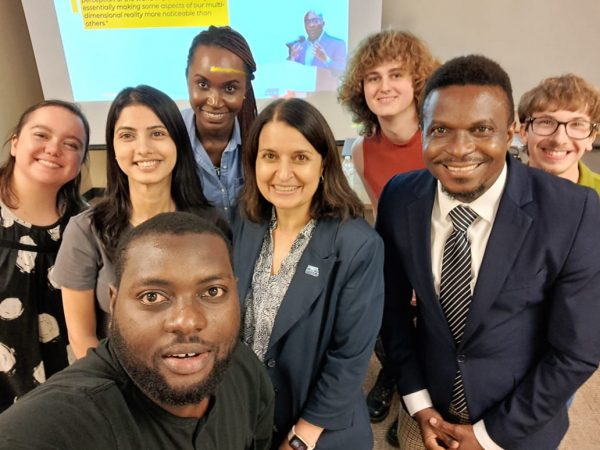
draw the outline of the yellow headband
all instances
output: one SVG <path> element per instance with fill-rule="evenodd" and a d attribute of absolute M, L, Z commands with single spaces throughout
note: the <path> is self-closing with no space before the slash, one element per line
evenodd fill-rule
<path fill-rule="evenodd" d="M 210 72 L 211 72 L 232 73 L 246 75 L 246 72 L 241 70 L 230 68 L 226 68 L 215 66 L 211 66 L 210 68 Z"/>

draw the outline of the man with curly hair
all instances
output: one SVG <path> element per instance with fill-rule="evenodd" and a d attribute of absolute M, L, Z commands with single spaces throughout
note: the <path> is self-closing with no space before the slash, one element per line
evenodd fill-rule
<path fill-rule="evenodd" d="M 428 78 L 439 64 L 422 40 L 409 33 L 395 30 L 386 30 L 369 36 L 358 45 L 351 58 L 339 90 L 338 99 L 353 115 L 353 120 L 361 126 L 360 131 L 361 136 L 355 142 L 352 149 L 354 163 L 375 210 L 383 187 L 390 178 L 397 173 L 423 168 L 418 112 L 421 92 Z"/>
<path fill-rule="evenodd" d="M 591 150 L 598 131 L 600 120 L 600 91 L 582 78 L 572 73 L 561 76 L 548 78 L 522 96 L 518 108 L 519 120 L 521 124 L 520 135 L 528 156 L 529 166 L 541 169 L 547 172 L 570 180 L 581 185 L 591 187 L 600 195 L 600 175 L 590 170 L 581 160 L 585 153 Z"/>
<path fill-rule="evenodd" d="M 369 36 L 359 44 L 349 62 L 339 93 L 339 100 L 353 115 L 354 121 L 360 124 L 360 137 L 353 143 L 352 154 L 355 167 L 375 211 L 383 187 L 391 177 L 398 173 L 424 168 L 418 113 L 421 92 L 427 79 L 439 64 L 433 57 L 424 42 L 410 33 L 394 30 L 386 30 Z M 375 385 L 368 394 L 367 399 L 371 421 L 377 423 L 385 420 L 389 412 L 396 382 L 386 369 L 385 358 L 378 342 L 376 353 L 382 365 Z M 397 421 L 387 431 L 386 438 L 391 445 L 398 446 L 396 434 Z"/>

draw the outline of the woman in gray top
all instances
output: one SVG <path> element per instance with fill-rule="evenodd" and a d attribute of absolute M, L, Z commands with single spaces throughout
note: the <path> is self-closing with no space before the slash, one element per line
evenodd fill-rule
<path fill-rule="evenodd" d="M 61 287 L 69 339 L 75 356 L 79 358 L 85 355 L 88 348 L 96 346 L 105 333 L 107 316 L 109 312 L 109 287 L 114 281 L 112 258 L 122 232 L 160 213 L 179 210 L 205 215 L 226 227 L 218 211 L 211 206 L 203 194 L 201 184 L 194 170 L 195 165 L 190 143 L 185 126 L 175 102 L 159 90 L 144 85 L 122 90 L 114 100 L 108 114 L 106 132 L 107 162 L 107 185 L 105 197 L 93 208 L 71 219 L 67 227 L 52 277 L 54 282 Z"/>

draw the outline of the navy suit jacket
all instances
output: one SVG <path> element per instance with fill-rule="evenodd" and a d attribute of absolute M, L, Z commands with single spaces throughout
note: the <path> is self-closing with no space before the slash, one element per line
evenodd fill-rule
<path fill-rule="evenodd" d="M 387 184 L 380 199 L 377 228 L 385 243 L 385 272 L 386 294 L 382 332 L 384 347 L 398 377 L 401 396 L 428 388 L 435 408 L 446 418 L 455 374 L 460 366 L 472 422 L 483 419 L 490 437 L 505 449 L 556 449 L 568 426 L 566 401 L 597 368 L 600 354 L 600 202 L 593 191 L 509 160 L 507 180 L 477 279 L 462 342 L 456 347 L 434 288 L 431 266 L 431 216 L 437 182 L 427 170 L 397 175 Z M 409 305 L 413 288 L 417 296 L 417 309 Z"/>
<path fill-rule="evenodd" d="M 313 60 L 312 65 L 323 68 L 330 69 L 334 74 L 339 75 L 345 70 L 347 55 L 345 42 L 341 39 L 331 36 L 324 32 L 318 41 L 330 59 L 328 62 L 323 61 L 316 57 Z M 306 40 L 300 44 L 301 48 L 294 61 L 304 64 L 308 45 L 308 41 Z"/>
<path fill-rule="evenodd" d="M 333 220 L 319 220 L 308 244 L 304 251 L 278 312 L 264 361 L 276 393 L 274 445 L 276 449 L 300 417 L 326 429 L 317 443 L 320 450 L 348 448 L 365 449 L 372 448 L 372 435 L 362 386 L 381 320 L 383 305 L 383 243 L 375 231 L 363 219 L 351 219 L 344 222 Z M 250 289 L 254 267 L 268 224 L 259 224 L 244 220 L 234 228 L 234 268 L 237 276 L 240 300 L 244 301 Z"/>

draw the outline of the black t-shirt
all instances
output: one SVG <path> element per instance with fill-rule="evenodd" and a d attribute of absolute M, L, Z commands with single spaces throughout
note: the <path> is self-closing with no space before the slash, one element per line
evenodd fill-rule
<path fill-rule="evenodd" d="M 201 419 L 177 417 L 164 410 L 147 398 L 133 383 L 121 367 L 111 350 L 109 341 L 105 340 L 86 357 L 58 374 L 20 400 L 0 416 L 0 449 L 152 449 L 200 449 L 213 450 L 269 449 L 273 423 L 273 395 L 271 383 L 255 355 L 243 344 L 238 345 L 224 379 L 218 388 L 207 414 Z"/>

